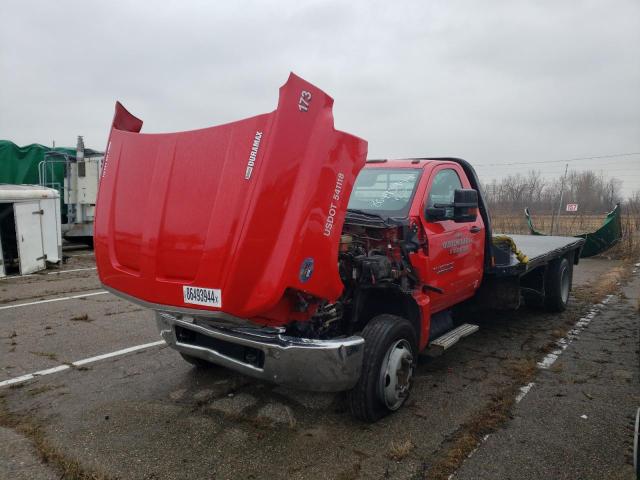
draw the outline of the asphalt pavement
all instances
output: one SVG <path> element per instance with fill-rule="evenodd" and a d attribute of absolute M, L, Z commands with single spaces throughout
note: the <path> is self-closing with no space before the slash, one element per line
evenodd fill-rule
<path fill-rule="evenodd" d="M 515 407 L 512 420 L 502 429 L 491 435 L 457 473 L 457 479 L 621 479 L 635 478 L 632 467 L 633 431 L 636 411 L 640 407 L 638 314 L 640 286 L 640 276 L 636 274 L 632 281 L 596 310 L 597 314 L 553 363 L 542 370 L 528 393 Z"/>
<path fill-rule="evenodd" d="M 483 419 L 497 394 L 521 386 L 517 372 L 533 370 L 535 386 L 509 413 L 513 418 L 499 425 L 457 472 L 461 478 L 478 478 L 474 472 L 483 472 L 484 478 L 556 478 L 543 475 L 552 459 L 539 436 L 556 425 L 580 427 L 574 434 L 556 437 L 568 455 L 564 463 L 591 462 L 590 468 L 571 465 L 584 478 L 598 478 L 601 449 L 612 465 L 618 465 L 622 476 L 630 472 L 626 452 L 629 436 L 623 419 L 637 398 L 637 351 L 616 342 L 637 337 L 637 314 L 626 308 L 634 301 L 617 297 L 611 304 L 617 334 L 607 330 L 599 320 L 609 310 L 603 309 L 558 358 L 563 370 L 540 370 L 534 366 L 591 308 L 599 280 L 622 269 L 619 263 L 607 261 L 583 262 L 576 271 L 576 296 L 567 312 L 557 316 L 526 309 L 517 312 L 485 314 L 468 320 L 480 324 L 480 330 L 438 358 L 420 358 L 413 394 L 407 407 L 371 426 L 355 421 L 348 414 L 343 395 L 302 392 L 270 385 L 218 368 L 200 372 L 183 361 L 177 353 L 160 344 L 151 313 L 102 291 L 90 255 L 78 255 L 62 268 L 66 273 L 0 280 L 0 385 L 43 370 L 46 374 L 0 387 L 0 478 L 110 478 L 131 479 L 240 478 L 441 478 L 435 468 L 452 455 L 452 441 Z M 591 343 L 597 349 L 598 338 L 606 338 L 609 364 L 589 360 L 595 350 L 586 350 L 575 360 L 572 351 L 586 343 L 592 327 L 603 326 Z M 515 458 L 529 458 L 530 470 L 518 469 Z M 563 375 L 585 375 L 585 382 L 572 384 Z M 597 378 L 585 374 L 594 362 L 602 370 Z M 520 436 L 516 442 L 499 443 L 506 434 Z M 577 457 L 571 446 L 582 445 L 586 453 Z M 611 423 L 601 423 L 602 414 L 611 411 Z M 521 439 L 534 445 L 527 457 Z M 505 465 L 497 470 L 486 469 L 495 460 Z M 605 450 L 598 444 L 600 436 L 608 442 Z M 582 397 L 591 410 L 578 404 Z"/>

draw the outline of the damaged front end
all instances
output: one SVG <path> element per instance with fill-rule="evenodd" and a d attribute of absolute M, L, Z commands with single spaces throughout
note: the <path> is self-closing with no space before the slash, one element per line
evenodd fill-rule
<path fill-rule="evenodd" d="M 156 311 L 156 319 L 161 336 L 171 347 L 185 355 L 201 359 L 230 369 L 249 376 L 273 383 L 306 390 L 327 392 L 348 390 L 356 384 L 360 376 L 364 352 L 364 339 L 359 336 L 353 336 L 322 340 L 286 335 L 284 327 L 241 326 L 218 321 L 205 317 L 198 318 L 187 315 Z"/>
<path fill-rule="evenodd" d="M 142 124 L 118 103 L 104 162 L 97 207 L 94 242 L 99 275 L 103 284 L 111 290 L 171 310 L 197 310 L 199 314 L 222 312 L 263 325 L 286 325 L 292 318 L 303 319 L 313 314 L 317 299 L 336 301 L 343 289 L 336 262 L 346 207 L 355 178 L 366 161 L 366 141 L 334 129 L 330 96 L 293 74 L 281 89 L 278 107 L 274 112 L 211 128 L 170 134 L 139 134 Z"/>
<path fill-rule="evenodd" d="M 102 284 L 111 292 L 155 310 L 161 334 L 168 344 L 185 355 L 215 363 L 272 382 L 316 390 L 343 390 L 353 387 L 360 374 L 365 340 L 358 336 L 340 335 L 336 338 L 304 337 L 289 326 L 316 318 L 342 314 L 333 308 L 344 289 L 337 261 L 346 208 L 356 176 L 365 164 L 367 145 L 363 139 L 333 129 L 332 97 L 292 73 L 281 91 L 276 111 L 216 127 L 186 132 L 163 134 L 141 134 L 142 122 L 117 103 L 105 158 L 96 211 L 94 241 L 98 271 Z"/>

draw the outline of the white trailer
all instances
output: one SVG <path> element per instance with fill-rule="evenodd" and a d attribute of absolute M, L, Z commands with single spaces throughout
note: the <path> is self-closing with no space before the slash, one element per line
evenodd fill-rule
<path fill-rule="evenodd" d="M 61 216 L 60 209 L 60 196 L 57 190 L 40 186 L 0 184 L 0 278 L 12 274 L 26 275 L 46 268 L 47 263 L 58 264 L 62 259 Z"/>

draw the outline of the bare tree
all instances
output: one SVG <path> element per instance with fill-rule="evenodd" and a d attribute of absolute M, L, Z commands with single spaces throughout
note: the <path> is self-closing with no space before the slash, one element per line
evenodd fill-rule
<path fill-rule="evenodd" d="M 495 213 L 513 213 L 521 211 L 526 207 L 541 213 L 550 213 L 558 209 L 559 194 L 561 187 L 562 179 L 545 180 L 542 176 L 542 172 L 531 170 L 526 175 L 520 174 L 510 175 L 500 180 L 495 180 L 483 186 L 488 201 Z M 564 198 L 567 203 L 578 203 L 581 212 L 589 214 L 600 214 L 611 210 L 615 204 L 622 200 L 621 188 L 622 181 L 615 178 L 608 178 L 602 173 L 597 173 L 593 171 L 584 171 L 580 172 L 570 172 L 567 176 L 564 187 Z M 640 199 L 640 193 L 636 193 L 636 201 Z"/>

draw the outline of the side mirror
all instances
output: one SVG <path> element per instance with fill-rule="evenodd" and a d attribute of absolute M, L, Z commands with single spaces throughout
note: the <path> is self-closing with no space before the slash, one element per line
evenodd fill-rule
<path fill-rule="evenodd" d="M 453 220 L 457 223 L 467 223 L 476 221 L 478 210 L 478 192 L 473 189 L 457 189 L 454 193 L 454 200 L 453 207 L 454 211 Z"/>
<path fill-rule="evenodd" d="M 442 221 L 447 219 L 447 209 L 443 207 L 439 206 L 435 206 L 431 207 L 427 207 L 425 210 L 425 217 L 427 221 L 431 222 L 435 222 Z"/>

